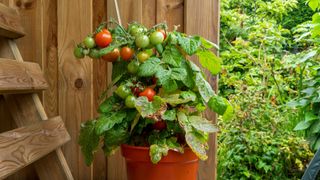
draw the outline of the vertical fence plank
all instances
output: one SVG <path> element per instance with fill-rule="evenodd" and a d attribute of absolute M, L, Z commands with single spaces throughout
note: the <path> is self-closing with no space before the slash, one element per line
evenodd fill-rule
<path fill-rule="evenodd" d="M 86 167 L 78 143 L 78 138 L 81 122 L 92 118 L 93 112 L 93 104 L 92 61 L 88 58 L 80 61 L 75 59 L 73 52 L 75 42 L 81 42 L 92 30 L 92 1 L 84 0 L 58 0 L 57 8 L 58 20 L 58 63 L 59 108 L 59 115 L 65 120 L 65 124 L 71 136 L 72 140 L 63 147 L 63 151 L 75 179 L 82 179 L 87 180 L 92 179 L 92 167 Z"/>
<path fill-rule="evenodd" d="M 49 87 L 45 92 L 44 90 L 43 99 L 43 105 L 46 111 L 48 117 L 53 117 L 59 115 L 58 110 L 58 54 L 57 50 L 58 46 L 57 37 L 57 0 L 42 0 L 41 7 L 41 21 L 42 27 L 41 36 L 42 68 L 47 80 Z"/>
<path fill-rule="evenodd" d="M 142 12 L 142 21 L 145 26 L 149 28 L 155 25 L 156 24 L 156 20 L 155 16 L 157 0 L 142 0 L 143 9 Z"/>
<path fill-rule="evenodd" d="M 98 115 L 97 111 L 96 111 L 100 103 L 98 99 L 99 99 L 101 93 L 106 89 L 107 85 L 107 73 L 108 75 L 107 67 L 108 63 L 100 59 L 94 59 L 93 62 L 93 89 L 94 93 L 93 98 L 94 105 L 93 106 L 94 118 Z M 104 153 L 100 148 L 97 153 L 96 151 L 95 158 L 93 164 L 93 179 L 98 180 L 104 180 L 107 178 L 107 174 L 106 159 L 104 155 Z M 91 28 L 95 29 L 101 22 L 106 20 L 106 1 L 104 0 L 93 0 L 93 18 L 92 16 L 93 22 L 93 27 Z"/>
<path fill-rule="evenodd" d="M 207 0 L 200 3 L 196 0 L 185 0 L 185 32 L 188 34 L 197 34 L 201 35 L 218 44 L 219 40 L 219 0 L 215 0 L 211 1 Z M 211 135 L 209 143 L 210 150 L 208 151 L 209 157 L 207 161 L 201 162 L 199 169 L 198 179 L 207 180 L 216 179 L 216 148 L 217 150 L 216 134 Z M 207 71 L 206 74 L 209 79 L 209 83 L 217 90 L 217 81 L 216 77 L 212 77 Z M 207 118 L 216 122 L 216 114 L 208 111 L 206 114 Z"/>
<path fill-rule="evenodd" d="M 173 30 L 174 25 L 180 25 L 179 29 L 177 30 L 183 32 L 184 30 L 184 25 L 183 27 L 184 21 L 184 0 L 157 0 L 157 8 L 156 19 L 156 23 L 167 22 L 169 30 Z"/>

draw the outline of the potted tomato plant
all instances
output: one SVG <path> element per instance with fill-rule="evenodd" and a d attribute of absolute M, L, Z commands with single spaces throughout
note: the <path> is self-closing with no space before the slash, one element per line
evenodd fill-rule
<path fill-rule="evenodd" d="M 166 24 L 159 24 L 149 29 L 138 23 L 130 23 L 127 29 L 113 21 L 99 25 L 95 32 L 85 38 L 83 42 L 75 47 L 74 54 L 78 59 L 87 55 L 95 59 L 101 58 L 113 64 L 112 77 L 112 82 L 109 87 L 101 96 L 101 103 L 98 109 L 99 115 L 96 119 L 87 121 L 81 125 L 79 141 L 85 160 L 88 165 L 92 164 L 94 152 L 101 146 L 106 155 L 110 155 L 120 147 L 127 164 L 128 179 L 196 179 L 199 159 L 203 160 L 207 159 L 208 139 L 208 134 L 217 132 L 215 125 L 210 121 L 204 118 L 202 114 L 208 107 L 220 115 L 227 117 L 232 113 L 232 107 L 227 100 L 216 95 L 201 69 L 187 58 L 193 55 L 198 56 L 200 64 L 215 76 L 220 72 L 220 60 L 210 49 L 215 48 L 216 45 L 200 36 L 190 36 L 176 31 L 168 32 Z"/>

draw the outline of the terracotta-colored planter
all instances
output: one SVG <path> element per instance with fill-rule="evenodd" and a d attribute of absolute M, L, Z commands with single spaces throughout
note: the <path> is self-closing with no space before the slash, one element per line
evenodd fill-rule
<path fill-rule="evenodd" d="M 128 180 L 197 180 L 198 164 L 198 157 L 192 152 L 190 148 L 185 148 L 184 154 L 172 151 L 169 151 L 168 155 L 162 158 L 160 162 L 156 165 L 151 163 L 149 155 L 149 147 L 141 147 L 126 145 L 121 146 L 122 155 L 125 157 L 127 170 Z"/>

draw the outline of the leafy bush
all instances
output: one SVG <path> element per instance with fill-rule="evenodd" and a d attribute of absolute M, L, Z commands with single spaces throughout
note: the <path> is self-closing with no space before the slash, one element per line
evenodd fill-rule
<path fill-rule="evenodd" d="M 313 153 L 308 150 L 308 144 L 302 139 L 304 138 L 297 137 L 292 133 L 284 133 L 280 132 L 274 133 L 271 131 L 267 131 L 249 130 L 232 128 L 232 129 L 225 132 L 229 136 L 220 137 L 220 146 L 219 155 L 224 155 L 224 157 L 219 159 L 219 178 L 224 179 L 227 177 L 229 179 L 293 179 L 299 179 L 302 175 L 306 166 L 313 154 Z"/>
<path fill-rule="evenodd" d="M 220 120 L 219 125 L 221 129 L 219 136 L 218 163 L 218 176 L 222 179 L 298 179 L 311 159 L 312 153 L 300 133 L 293 132 L 294 128 L 300 120 L 300 110 L 288 107 L 287 103 L 300 96 L 303 89 L 301 82 L 310 75 L 310 70 L 302 71 L 302 66 L 295 66 L 296 62 L 302 61 L 309 52 L 314 43 L 302 37 L 310 37 L 308 24 L 291 27 L 293 21 L 289 26 L 286 18 L 291 16 L 290 12 L 300 10 L 301 3 L 295 0 L 280 0 L 262 1 L 246 0 L 242 1 L 236 0 L 221 0 L 221 45 L 220 54 L 223 60 L 224 64 L 219 83 L 220 94 L 226 97 L 235 107 L 235 117 L 231 120 Z M 283 23 L 287 23 L 285 27 L 293 29 L 285 29 Z M 295 53 L 304 51 L 299 55 Z"/>

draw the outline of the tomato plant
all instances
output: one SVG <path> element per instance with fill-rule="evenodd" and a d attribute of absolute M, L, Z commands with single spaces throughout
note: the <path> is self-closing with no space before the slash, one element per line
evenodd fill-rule
<path fill-rule="evenodd" d="M 91 164 L 93 155 L 101 141 L 103 145 L 104 151 L 107 155 L 114 151 L 118 146 L 125 143 L 140 146 L 150 146 L 150 158 L 153 163 L 158 163 L 164 154 L 171 150 L 177 150 L 182 153 L 184 147 L 189 146 L 199 158 L 203 160 L 207 158 L 206 150 L 209 134 L 217 131 L 215 125 L 200 115 L 207 107 L 218 112 L 225 117 L 230 117 L 233 113 L 232 107 L 227 100 L 219 98 L 215 94 L 200 68 L 190 60 L 185 54 L 198 56 L 200 64 L 214 75 L 220 71 L 221 63 L 220 59 L 212 53 L 213 43 L 199 36 L 188 36 L 177 31 L 166 32 L 167 26 L 163 23 L 156 25 L 149 29 L 138 23 L 129 24 L 128 30 L 113 21 L 100 25 L 94 32 L 96 46 L 84 42 L 78 45 L 77 56 L 82 57 L 89 53 L 90 57 L 97 58 L 101 57 L 107 61 L 112 62 L 112 82 L 107 90 L 101 97 L 102 101 L 98 109 L 99 115 L 96 119 L 84 123 L 81 127 L 79 142 L 87 164 Z M 97 39 L 101 36 L 107 36 L 113 39 L 107 43 Z M 175 37 L 174 41 L 169 39 L 169 37 Z M 106 29 L 110 24 L 110 32 Z M 105 136 L 111 139 L 105 141 Z M 121 60 L 117 61 L 120 53 Z"/>
<path fill-rule="evenodd" d="M 120 52 L 121 58 L 125 61 L 129 61 L 131 58 L 132 60 L 132 58 L 134 54 L 134 50 L 127 46 L 123 47 L 122 47 Z"/>

